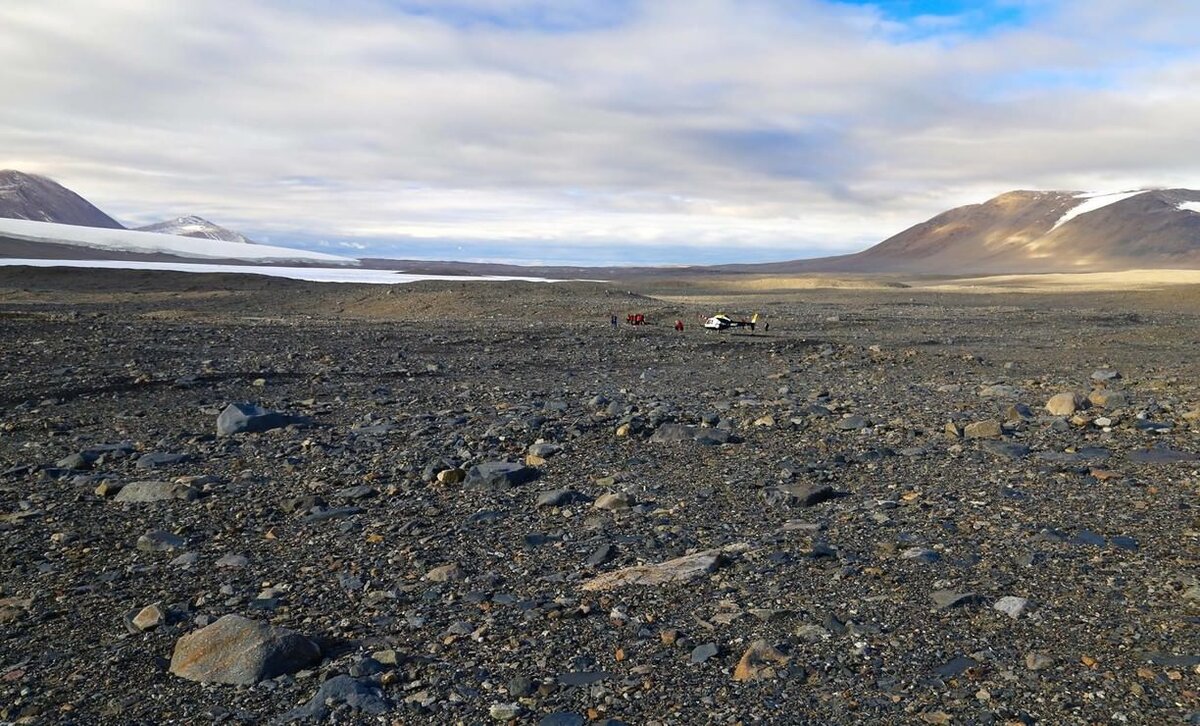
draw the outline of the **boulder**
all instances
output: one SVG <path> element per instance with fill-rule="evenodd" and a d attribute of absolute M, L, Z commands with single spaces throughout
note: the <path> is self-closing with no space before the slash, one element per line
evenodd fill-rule
<path fill-rule="evenodd" d="M 582 589 L 586 591 L 606 591 L 630 585 L 653 586 L 688 582 L 714 571 L 725 561 L 719 550 L 708 550 L 659 563 L 634 566 L 602 574 L 584 583 Z"/>
<path fill-rule="evenodd" d="M 189 485 L 180 483 L 161 481 L 138 481 L 124 485 L 113 498 L 114 502 L 142 503 L 177 500 L 193 501 L 200 496 L 199 490 Z"/>
<path fill-rule="evenodd" d="M 752 643 L 742 656 L 736 666 L 733 673 L 733 680 L 739 682 L 773 679 L 777 676 L 777 671 L 787 665 L 790 659 L 763 639 Z"/>
<path fill-rule="evenodd" d="M 293 421 L 292 417 L 282 413 L 265 409 L 250 403 L 231 403 L 219 414 L 216 424 L 218 436 L 229 436 L 240 433 L 249 432 L 262 432 L 286 426 Z"/>
<path fill-rule="evenodd" d="M 964 437 L 970 439 L 997 439 L 1002 437 L 1003 432 L 1002 427 L 1000 422 L 995 420 L 985 420 L 968 424 L 964 429 Z"/>
<path fill-rule="evenodd" d="M 1086 408 L 1088 404 L 1087 400 L 1075 393 L 1071 392 L 1057 394 L 1049 399 L 1045 406 L 1046 410 L 1053 416 L 1070 416 L 1074 414 L 1079 410 Z"/>
<path fill-rule="evenodd" d="M 170 673 L 190 681 L 238 685 L 252 685 L 261 681 L 297 671 L 312 664 L 320 658 L 320 648 L 307 638 L 292 631 L 231 614 L 225 616 L 208 626 L 184 636 L 177 641 L 170 663 Z"/>
<path fill-rule="evenodd" d="M 607 511 L 627 510 L 632 506 L 633 501 L 629 494 L 622 492 L 616 493 L 608 493 L 601 496 L 597 499 L 593 505 L 597 509 Z"/>
<path fill-rule="evenodd" d="M 494 461 L 481 463 L 471 467 L 467 472 L 464 482 L 464 486 L 469 489 L 495 491 L 505 491 L 530 482 L 537 478 L 537 470 L 520 463 L 512 462 Z"/>

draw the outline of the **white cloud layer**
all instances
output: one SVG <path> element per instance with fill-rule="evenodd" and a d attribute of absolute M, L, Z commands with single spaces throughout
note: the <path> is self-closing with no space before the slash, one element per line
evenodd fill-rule
<path fill-rule="evenodd" d="M 955 204 L 980 200 L 1011 188 L 1093 189 L 1200 185 L 1200 57 L 1192 37 L 1200 22 L 1200 4 L 1183 1 L 1079 0 L 1025 3 L 1023 22 L 981 30 L 955 18 L 896 21 L 869 6 L 802 0 L 352 0 L 334 5 L 310 0 L 6 0 L 0 6 L 0 165 L 54 176 L 131 224 L 194 212 L 273 243 L 329 237 L 371 247 L 378 240 L 446 241 L 447 256 L 530 256 L 542 247 L 569 258 L 571 247 L 612 249 L 611 261 L 629 261 L 628 249 L 710 249 L 712 258 L 791 257 L 856 250 Z"/>

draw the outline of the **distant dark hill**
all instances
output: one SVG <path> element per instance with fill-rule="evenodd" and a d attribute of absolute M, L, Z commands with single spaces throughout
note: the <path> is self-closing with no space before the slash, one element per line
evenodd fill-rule
<path fill-rule="evenodd" d="M 0 218 L 18 219 L 112 229 L 124 229 L 122 225 L 74 192 L 47 178 L 12 170 L 2 170 L 0 174 Z"/>

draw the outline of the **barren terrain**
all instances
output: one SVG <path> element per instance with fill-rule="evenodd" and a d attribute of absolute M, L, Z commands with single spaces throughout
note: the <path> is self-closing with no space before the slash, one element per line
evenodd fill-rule
<path fill-rule="evenodd" d="M 90 724 L 326 721 L 340 723 L 692 724 L 703 723 L 1167 723 L 1200 721 L 1200 524 L 1197 520 L 1200 415 L 1199 288 L 1191 278 L 1121 292 L 1120 279 L 1082 287 L 1062 281 L 736 278 L 551 284 L 440 282 L 395 286 L 326 285 L 245 276 L 0 269 L 0 722 Z M 236 402 L 284 414 L 260 431 L 219 432 L 218 416 Z M 254 664 L 251 627 L 218 641 L 232 614 L 272 626 L 277 658 Z M 761 312 L 770 330 L 711 333 L 697 323 L 719 309 L 735 316 Z M 644 311 L 653 325 L 610 327 L 608 323 Z"/>

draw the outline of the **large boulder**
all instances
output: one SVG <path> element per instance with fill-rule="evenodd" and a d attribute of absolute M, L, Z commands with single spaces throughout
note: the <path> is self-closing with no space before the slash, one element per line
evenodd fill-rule
<path fill-rule="evenodd" d="M 252 685 L 261 681 L 294 672 L 312 664 L 321 657 L 320 648 L 306 637 L 292 631 L 231 614 L 225 616 L 208 626 L 179 638 L 170 662 L 170 673 L 191 681 L 237 685 Z"/>
<path fill-rule="evenodd" d="M 724 562 L 723 556 L 719 550 L 709 550 L 677 558 L 660 563 L 634 566 L 602 574 L 584 583 L 582 587 L 585 591 L 606 591 L 630 585 L 649 586 L 658 586 L 676 583 L 685 583 L 712 572 Z"/>
<path fill-rule="evenodd" d="M 1088 407 L 1089 403 L 1086 399 L 1073 392 L 1066 392 L 1057 394 L 1049 399 L 1045 406 L 1046 410 L 1053 416 L 1070 416 L 1074 414 L 1079 410 Z"/>
<path fill-rule="evenodd" d="M 251 403 L 230 403 L 218 416 L 216 425 L 218 436 L 228 436 L 245 432 L 262 432 L 286 426 L 293 422 L 293 418 L 283 413 L 268 410 Z"/>
<path fill-rule="evenodd" d="M 381 715 L 389 711 L 391 707 L 379 686 L 367 679 L 355 679 L 347 675 L 339 675 L 324 682 L 313 697 L 304 705 L 291 710 L 278 719 L 277 723 L 308 722 L 324 722 L 329 719 L 333 710 L 343 705 L 354 713 L 375 716 Z"/>
<path fill-rule="evenodd" d="M 142 503 L 176 500 L 192 501 L 200 496 L 199 490 L 187 484 L 162 481 L 138 481 L 124 485 L 112 500 L 117 502 Z"/>
<path fill-rule="evenodd" d="M 505 491 L 530 482 L 537 478 L 537 470 L 520 463 L 510 462 L 495 461 L 479 463 L 469 469 L 465 479 L 464 486 L 469 489 L 497 491 Z"/>

